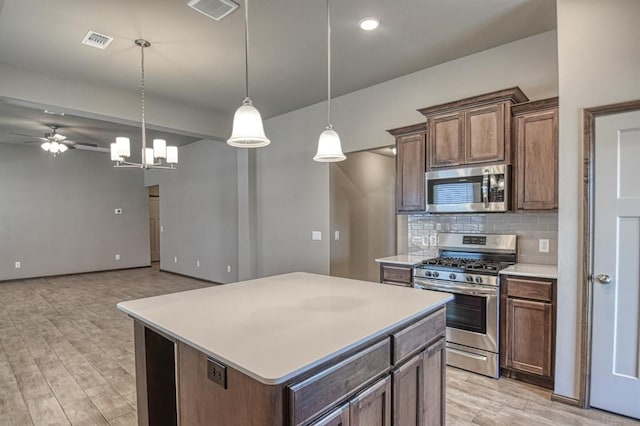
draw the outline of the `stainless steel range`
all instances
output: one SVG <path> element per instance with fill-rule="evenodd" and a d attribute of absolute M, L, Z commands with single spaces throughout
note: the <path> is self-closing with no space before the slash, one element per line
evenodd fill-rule
<path fill-rule="evenodd" d="M 480 234 L 463 234 L 441 233 L 438 238 L 439 257 L 426 260 L 414 268 L 414 287 L 422 289 L 446 292 L 454 295 L 454 300 L 447 304 L 447 364 L 495 378 L 499 377 L 499 270 L 516 263 L 516 235 Z"/>

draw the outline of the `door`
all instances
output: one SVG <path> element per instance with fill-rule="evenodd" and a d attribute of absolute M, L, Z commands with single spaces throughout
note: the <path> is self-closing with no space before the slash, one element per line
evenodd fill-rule
<path fill-rule="evenodd" d="M 158 185 L 149 187 L 149 225 L 151 263 L 160 261 L 160 230 L 159 189 Z"/>
<path fill-rule="evenodd" d="M 591 406 L 640 419 L 640 313 L 640 166 L 640 111 L 635 111 L 596 118 L 595 151 L 595 181 L 593 253 L 593 287 L 591 389 Z"/>

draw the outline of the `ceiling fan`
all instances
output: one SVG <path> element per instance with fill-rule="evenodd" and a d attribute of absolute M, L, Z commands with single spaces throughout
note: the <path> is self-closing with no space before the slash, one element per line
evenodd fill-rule
<path fill-rule="evenodd" d="M 109 152 L 109 149 L 100 147 L 96 144 L 80 142 L 76 142 L 68 139 L 63 135 L 57 132 L 60 126 L 53 124 L 48 125 L 51 131 L 44 134 L 44 137 L 34 137 L 38 140 L 31 141 L 27 141 L 24 143 L 41 143 L 41 148 L 46 151 L 52 153 L 55 158 L 59 153 L 63 153 L 69 149 L 79 149 L 103 152 Z M 29 135 L 25 135 L 17 133 L 12 133 L 21 136 L 33 137 Z"/>

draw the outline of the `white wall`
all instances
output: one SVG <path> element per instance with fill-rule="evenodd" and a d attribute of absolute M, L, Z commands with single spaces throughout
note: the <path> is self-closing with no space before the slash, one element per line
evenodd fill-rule
<path fill-rule="evenodd" d="M 540 99 L 557 95 L 557 47 L 556 32 L 552 31 L 521 40 L 392 80 L 337 98 L 332 102 L 334 127 L 340 135 L 345 152 L 368 149 L 393 144 L 394 140 L 384 130 L 420 122 L 425 118 L 415 109 L 518 85 L 532 99 Z M 259 150 L 257 158 L 258 206 L 258 262 L 260 275 L 268 275 L 298 270 L 329 273 L 329 165 L 311 161 L 317 147 L 318 137 L 326 125 L 326 105 L 322 103 L 288 113 L 265 121 L 265 129 L 272 142 L 270 146 Z M 323 231 L 323 241 L 311 241 L 311 230 Z"/>
<path fill-rule="evenodd" d="M 569 397 L 578 397 L 580 300 L 584 279 L 581 272 L 583 258 L 582 207 L 583 193 L 582 189 L 583 131 L 582 113 L 584 108 L 640 99 L 640 0 L 557 0 L 560 111 L 559 200 L 559 254 L 558 306 L 555 393 Z"/>
<path fill-rule="evenodd" d="M 238 259 L 237 150 L 222 142 L 203 140 L 180 147 L 179 152 L 179 164 L 176 170 L 153 170 L 146 173 L 145 182 L 146 186 L 159 185 L 160 199 L 160 223 L 163 228 L 161 235 L 161 269 L 221 283 L 238 281 Z M 231 265 L 231 272 L 227 271 L 227 265 Z"/>
<path fill-rule="evenodd" d="M 107 154 L 70 149 L 56 158 L 40 149 L 37 144 L 27 146 L 0 144 L 0 280 L 144 266 L 150 265 L 148 199 L 142 171 L 131 169 L 114 169 Z M 114 208 L 123 208 L 123 215 L 114 215 Z M 17 260 L 22 263 L 22 269 L 15 269 L 14 264 Z M 120 254 L 120 261 L 115 261 L 115 254 Z"/>

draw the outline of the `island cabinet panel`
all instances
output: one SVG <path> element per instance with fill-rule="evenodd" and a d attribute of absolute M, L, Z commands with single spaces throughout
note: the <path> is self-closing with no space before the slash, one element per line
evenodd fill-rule
<path fill-rule="evenodd" d="M 301 425 L 339 402 L 360 389 L 366 384 L 388 372 L 391 350 L 390 342 L 388 338 L 366 349 L 343 361 L 297 384 L 290 386 L 289 391 L 289 402 L 293 425 Z"/>
<path fill-rule="evenodd" d="M 394 348 L 394 364 L 397 364 L 410 355 L 434 340 L 439 337 L 446 326 L 446 316 L 444 310 L 438 310 L 425 318 L 406 328 L 393 334 Z"/>
<path fill-rule="evenodd" d="M 464 129 L 463 125 L 464 121 L 463 113 L 449 113 L 432 117 L 428 121 L 428 163 L 430 169 L 441 167 L 453 166 L 463 164 L 465 152 L 464 147 L 464 141 L 462 137 Z"/>
<path fill-rule="evenodd" d="M 178 342 L 178 353 L 179 361 L 178 365 L 180 413 L 181 425 L 198 426 L 216 426 L 239 425 L 282 426 L 284 421 L 283 416 L 283 398 L 284 390 L 282 385 L 266 385 L 232 368 L 227 367 L 226 388 L 211 380 L 207 376 L 207 355 L 181 342 Z"/>
<path fill-rule="evenodd" d="M 553 388 L 553 369 L 555 349 L 555 280 L 504 275 L 501 282 L 501 366 L 505 375 L 514 378 L 530 382 L 544 387 Z"/>
<path fill-rule="evenodd" d="M 311 426 L 349 426 L 350 422 L 350 416 L 349 418 L 350 408 L 349 403 L 337 408 L 321 419 L 315 422 L 313 422 Z"/>
<path fill-rule="evenodd" d="M 391 426 L 391 380 L 388 375 L 363 391 L 350 401 L 350 426 Z"/>
<path fill-rule="evenodd" d="M 395 137 L 396 145 L 396 212 L 400 214 L 409 214 L 425 210 L 425 184 L 426 150 L 425 136 L 426 132 L 426 123 L 421 123 L 386 131 Z"/>
<path fill-rule="evenodd" d="M 558 208 L 558 98 L 552 98 L 520 105 L 513 108 L 514 120 L 514 133 L 516 157 L 515 168 L 515 198 L 518 210 L 552 210 Z"/>
<path fill-rule="evenodd" d="M 393 425 L 413 425 L 436 426 L 445 424 L 445 393 L 444 370 L 446 366 L 445 352 L 445 339 L 442 338 L 419 354 L 411 358 L 393 372 Z"/>

